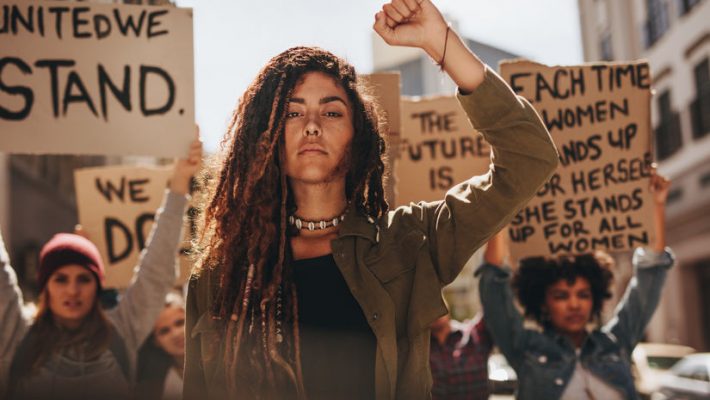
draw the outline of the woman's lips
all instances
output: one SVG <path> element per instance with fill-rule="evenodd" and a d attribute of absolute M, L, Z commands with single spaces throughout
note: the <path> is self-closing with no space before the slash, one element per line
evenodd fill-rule
<path fill-rule="evenodd" d="M 300 155 L 323 154 L 324 155 L 328 153 L 323 149 L 319 147 L 305 147 L 301 149 L 300 149 L 298 153 Z"/>
<path fill-rule="evenodd" d="M 586 317 L 580 314 L 573 314 L 575 315 L 570 315 L 565 318 L 565 320 L 571 323 L 586 323 Z"/>
<path fill-rule="evenodd" d="M 77 300 L 67 300 L 63 302 L 64 307 L 74 310 L 81 308 L 82 304 L 82 302 Z"/>

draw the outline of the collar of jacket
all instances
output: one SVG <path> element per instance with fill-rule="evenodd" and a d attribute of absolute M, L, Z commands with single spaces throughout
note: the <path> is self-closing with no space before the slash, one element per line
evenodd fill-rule
<path fill-rule="evenodd" d="M 598 330 L 594 330 L 590 331 L 587 331 L 587 335 L 584 340 L 580 348 L 583 354 L 585 354 L 594 349 L 603 346 L 602 340 L 599 336 Z M 558 333 L 552 327 L 547 327 L 542 331 L 561 346 L 571 352 L 574 352 L 575 347 L 571 340 L 562 334 Z"/>
<path fill-rule="evenodd" d="M 365 215 L 361 212 L 355 206 L 351 205 L 347 211 L 339 231 L 338 236 L 340 238 L 348 236 L 359 236 L 367 239 L 374 243 L 379 242 L 379 231 L 380 229 L 373 218 Z"/>

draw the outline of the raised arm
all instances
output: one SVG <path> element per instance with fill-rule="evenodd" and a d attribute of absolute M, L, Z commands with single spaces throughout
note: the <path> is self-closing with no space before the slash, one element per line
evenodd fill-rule
<path fill-rule="evenodd" d="M 190 179 L 201 168 L 202 152 L 202 144 L 197 138 L 192 144 L 187 158 L 176 161 L 173 175 L 162 206 L 158 212 L 146 246 L 142 253 L 132 281 L 116 308 L 110 312 L 109 316 L 124 339 L 129 351 L 137 350 L 152 330 L 155 320 L 164 306 L 165 296 L 174 284 L 178 273 L 176 266 L 176 258 L 182 234 L 183 219 L 188 201 Z"/>
<path fill-rule="evenodd" d="M 23 312 L 23 298 L 21 290 L 20 290 L 15 272 L 11 266 L 2 236 L 0 231 L 0 329 L 0 394 L 4 392 L 7 385 L 7 380 L 9 370 L 16 347 L 21 341 L 27 332 L 30 324 L 30 319 Z"/>
<path fill-rule="evenodd" d="M 523 318 L 516 308 L 513 301 L 513 295 L 510 283 L 510 269 L 502 267 L 507 254 L 506 230 L 502 230 L 489 240 L 484 256 L 484 264 L 480 266 L 476 273 L 480 276 L 479 287 L 480 297 L 486 326 L 492 337 L 493 341 L 498 347 L 513 367 L 517 368 L 519 361 L 520 349 L 525 346 L 526 334 L 523 323 Z"/>
<path fill-rule="evenodd" d="M 388 44 L 419 47 L 436 60 L 459 86 L 458 97 L 474 128 L 480 132 L 492 147 L 492 166 L 487 174 L 472 178 L 450 189 L 443 202 L 424 203 L 397 210 L 391 221 L 399 217 L 414 218 L 428 239 L 433 261 L 441 284 L 447 284 L 455 278 L 476 249 L 509 222 L 515 214 L 534 194 L 555 169 L 558 162 L 557 152 L 547 130 L 532 106 L 524 99 L 515 95 L 506 83 L 472 53 L 454 31 L 448 28 L 446 22 L 430 0 L 395 0 L 383 7 L 383 11 L 376 16 L 375 29 Z"/>
<path fill-rule="evenodd" d="M 665 207 L 670 181 L 657 174 L 654 167 L 650 181 L 650 185 L 654 201 L 654 222 L 656 240 L 650 249 L 642 248 L 637 248 L 633 256 L 634 275 L 627 286 L 624 296 L 616 308 L 614 316 L 602 329 L 613 334 L 630 352 L 642 337 L 646 327 L 652 317 L 659 302 L 667 271 L 674 263 L 674 257 L 670 250 L 665 245 Z"/>
<path fill-rule="evenodd" d="M 417 47 L 422 49 L 435 61 L 439 64 L 459 87 L 462 92 L 469 93 L 475 90 L 484 80 L 485 66 L 479 58 L 469 50 L 459 36 L 450 28 L 437 8 L 428 0 L 394 0 L 383 6 L 383 10 L 376 14 L 374 29 L 388 45 L 397 46 Z"/>

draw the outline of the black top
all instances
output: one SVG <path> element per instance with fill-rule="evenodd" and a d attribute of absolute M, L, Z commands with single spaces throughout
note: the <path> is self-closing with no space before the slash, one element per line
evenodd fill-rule
<path fill-rule="evenodd" d="M 351 293 L 331 254 L 323 256 L 295 261 L 294 270 L 298 299 L 299 326 L 301 345 L 301 357 L 305 388 L 309 399 L 373 399 L 375 395 L 375 363 L 376 339 L 361 308 Z"/>

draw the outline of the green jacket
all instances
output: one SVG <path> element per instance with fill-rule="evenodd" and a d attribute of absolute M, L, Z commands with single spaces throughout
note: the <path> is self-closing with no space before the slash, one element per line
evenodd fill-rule
<path fill-rule="evenodd" d="M 370 222 L 366 217 L 353 212 L 348 213 L 341 225 L 338 239 L 331 241 L 334 258 L 352 293 L 360 305 L 377 339 L 375 374 L 376 399 L 429 399 L 432 382 L 429 363 L 430 323 L 447 312 L 441 293 L 442 287 L 454 280 L 472 254 L 494 234 L 507 224 L 521 207 L 530 199 L 556 168 L 558 155 L 548 132 L 533 108 L 525 99 L 516 96 L 499 76 L 487 68 L 485 80 L 472 94 L 457 95 L 472 124 L 493 147 L 492 168 L 486 175 L 474 177 L 450 189 L 442 201 L 413 204 L 397 208 L 378 221 Z M 219 323 L 209 316 L 210 297 L 213 291 L 208 273 L 190 283 L 187 302 L 187 340 L 184 395 L 186 399 L 225 397 L 224 386 L 223 349 L 224 332 Z"/>

